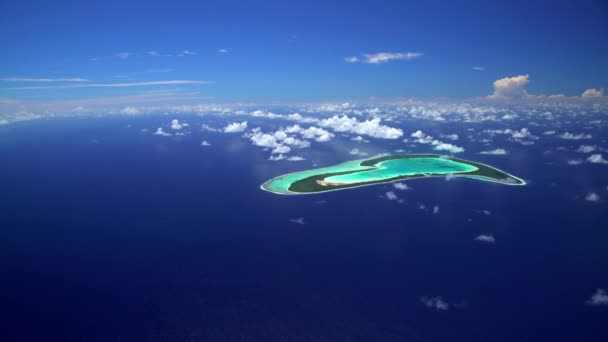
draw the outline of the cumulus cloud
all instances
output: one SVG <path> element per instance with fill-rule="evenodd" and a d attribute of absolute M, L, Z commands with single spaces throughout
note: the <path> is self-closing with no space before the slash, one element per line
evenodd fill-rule
<path fill-rule="evenodd" d="M 608 296 L 605 291 L 604 289 L 598 288 L 594 294 L 586 301 L 586 304 L 592 306 L 608 306 Z"/>
<path fill-rule="evenodd" d="M 140 114 L 140 110 L 138 108 L 134 107 L 126 107 L 120 111 L 122 112 L 120 113 L 130 115 L 135 115 Z"/>
<path fill-rule="evenodd" d="M 584 98 L 595 98 L 604 97 L 604 90 L 603 88 L 599 89 L 595 89 L 591 88 L 584 91 L 581 96 Z"/>
<path fill-rule="evenodd" d="M 440 136 L 443 138 L 454 141 L 458 140 L 459 138 L 458 134 L 441 134 Z"/>
<path fill-rule="evenodd" d="M 399 199 L 399 198 L 393 191 L 389 191 L 385 193 L 385 195 L 388 200 L 395 201 Z"/>
<path fill-rule="evenodd" d="M 435 205 L 433 208 L 432 214 L 433 213 L 435 215 L 439 214 L 440 210 L 439 206 Z"/>
<path fill-rule="evenodd" d="M 184 125 L 180 123 L 178 119 L 173 119 L 171 123 L 170 128 L 174 130 L 179 130 L 183 128 L 184 126 Z"/>
<path fill-rule="evenodd" d="M 204 140 L 205 141 L 202 141 L 200 145 L 206 147 L 212 146 L 211 145 L 208 141 Z"/>
<path fill-rule="evenodd" d="M 523 144 L 522 140 L 527 139 L 531 140 L 538 139 L 538 137 L 532 134 L 532 133 L 529 129 L 524 127 L 519 130 L 505 129 L 504 130 L 500 129 L 488 129 L 484 130 L 485 133 L 489 133 L 492 135 L 496 134 L 500 134 L 511 135 L 511 139 L 512 139 Z"/>
<path fill-rule="evenodd" d="M 402 182 L 396 182 L 398 183 L 393 183 L 393 186 L 397 189 L 403 191 L 409 190 L 413 189 L 406 184 Z"/>
<path fill-rule="evenodd" d="M 429 144 L 433 142 L 434 138 L 431 136 L 425 133 L 420 130 L 417 130 L 417 131 L 411 134 L 410 137 L 415 138 L 415 142 L 419 143 L 420 144 Z"/>
<path fill-rule="evenodd" d="M 164 136 L 170 136 L 173 134 L 165 132 L 164 132 L 162 128 L 163 127 L 159 127 L 153 134 L 155 135 Z"/>
<path fill-rule="evenodd" d="M 347 132 L 359 135 L 366 135 L 377 138 L 386 139 L 397 139 L 403 135 L 403 131 L 400 129 L 387 126 L 381 124 L 381 118 L 376 118 L 360 122 L 354 117 L 350 118 L 346 115 L 341 116 L 334 115 L 333 117 L 327 118 L 320 121 L 319 124 L 322 127 L 329 128 L 337 132 Z"/>
<path fill-rule="evenodd" d="M 433 149 L 439 151 L 446 151 L 452 153 L 461 153 L 465 151 L 465 149 L 461 147 L 452 144 L 439 142 L 440 141 L 434 141 L 433 144 L 434 145 Z"/>
<path fill-rule="evenodd" d="M 604 159 L 602 155 L 603 154 L 593 154 L 587 158 L 587 161 L 591 163 L 602 164 L 608 164 L 608 160 Z"/>
<path fill-rule="evenodd" d="M 240 123 L 236 122 L 228 124 L 224 129 L 223 128 L 224 133 L 235 133 L 242 132 L 246 130 L 248 125 L 247 121 L 244 121 Z"/>
<path fill-rule="evenodd" d="M 595 151 L 597 148 L 597 146 L 593 145 L 580 145 L 576 152 L 583 153 L 589 153 Z"/>
<path fill-rule="evenodd" d="M 485 235 L 483 234 L 478 236 L 474 238 L 476 239 L 474 240 L 487 243 L 493 243 L 496 241 L 493 235 Z"/>
<path fill-rule="evenodd" d="M 271 155 L 269 158 L 269 160 L 274 161 L 278 161 L 286 159 L 287 157 L 282 154 L 278 154 L 280 155 Z"/>
<path fill-rule="evenodd" d="M 449 309 L 450 305 L 446 302 L 440 297 L 439 296 L 433 297 L 426 297 L 426 296 L 420 298 L 421 303 L 427 307 L 428 308 L 440 311 L 445 311 Z"/>
<path fill-rule="evenodd" d="M 289 153 L 293 147 L 298 148 L 305 148 L 310 147 L 310 141 L 298 139 L 291 136 L 289 136 L 285 130 L 279 130 L 272 133 L 265 133 L 255 128 L 252 133 L 247 135 L 247 136 L 254 145 L 272 149 L 271 154 L 282 154 Z"/>
<path fill-rule="evenodd" d="M 288 146 L 284 145 L 280 145 L 276 147 L 270 152 L 273 154 L 286 154 L 290 152 L 291 150 L 292 149 Z"/>
<path fill-rule="evenodd" d="M 490 150 L 479 152 L 479 154 L 492 155 L 506 155 L 507 153 L 507 151 L 505 149 L 499 148 L 498 149 Z"/>
<path fill-rule="evenodd" d="M 494 86 L 494 93 L 487 97 L 493 99 L 511 99 L 524 98 L 528 96 L 525 87 L 529 82 L 529 75 L 526 74 L 512 77 L 508 77 L 496 80 L 493 84 Z"/>
<path fill-rule="evenodd" d="M 409 60 L 421 57 L 423 56 L 423 53 L 417 52 L 378 52 L 380 53 L 368 54 L 364 54 L 359 57 L 355 56 L 350 56 L 343 59 L 347 62 L 352 63 L 360 62 L 370 64 L 380 64 L 385 63 L 390 61 L 401 60 Z"/>
<path fill-rule="evenodd" d="M 360 136 L 355 136 L 357 137 L 354 137 L 349 140 L 354 141 L 361 143 L 368 143 L 371 141 L 364 139 L 364 138 Z"/>
<path fill-rule="evenodd" d="M 284 129 L 285 133 L 297 133 L 301 135 L 305 139 L 314 139 L 319 142 L 326 142 L 331 140 L 331 139 L 336 136 L 332 133 L 322 128 L 311 126 L 305 129 L 296 124 L 296 125 L 291 126 Z"/>
<path fill-rule="evenodd" d="M 350 151 L 349 150 L 349 154 L 353 155 L 366 156 L 368 155 L 368 153 L 358 150 L 360 149 L 355 148 Z"/>
<path fill-rule="evenodd" d="M 569 140 L 576 140 L 591 139 L 592 137 L 592 135 L 590 134 L 586 134 L 582 133 L 578 134 L 574 134 L 569 132 L 566 132 L 558 136 L 562 139 Z"/>
<path fill-rule="evenodd" d="M 600 200 L 600 196 L 597 194 L 593 192 L 591 193 L 590 193 L 585 196 L 585 200 L 591 202 L 599 202 Z"/>
<path fill-rule="evenodd" d="M 289 161 L 302 161 L 306 159 L 300 156 L 291 156 L 286 159 Z"/>
<path fill-rule="evenodd" d="M 583 164 L 585 162 L 581 159 L 571 159 L 573 160 L 568 160 L 567 163 L 568 165 L 572 165 L 574 166 Z"/>
<path fill-rule="evenodd" d="M 426 137 L 427 135 L 423 132 L 421 130 L 417 130 L 417 131 L 411 134 L 410 137 L 416 138 L 418 139 L 422 139 Z"/>

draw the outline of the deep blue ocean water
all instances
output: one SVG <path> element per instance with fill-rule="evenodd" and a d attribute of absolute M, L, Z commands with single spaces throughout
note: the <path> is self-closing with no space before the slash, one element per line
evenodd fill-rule
<path fill-rule="evenodd" d="M 608 288 L 608 212 L 605 200 L 593 204 L 582 199 L 591 190 L 608 199 L 606 165 L 585 164 L 570 168 L 559 155 L 542 153 L 551 147 L 540 140 L 535 146 L 511 146 L 509 157 L 463 154 L 458 156 L 490 164 L 529 181 L 528 187 L 512 187 L 471 180 L 424 179 L 407 182 L 414 189 L 400 193 L 389 184 L 308 196 L 280 196 L 259 190 L 260 183 L 283 173 L 347 160 L 349 155 L 332 156 L 330 146 L 308 151 L 306 162 L 268 162 L 268 154 L 237 135 L 203 132 L 193 125 L 190 136 L 159 137 L 151 134 L 167 117 L 118 118 L 61 119 L 19 123 L 0 127 L 0 305 L 2 316 L 1 341 L 558 341 L 608 341 L 608 309 L 584 304 L 597 288 Z M 448 311 L 429 310 L 419 298 L 439 296 L 451 305 Z M 473 240 L 479 234 L 494 234 L 497 243 L 486 244 Z M 392 189 L 405 201 L 401 204 L 382 197 Z M 440 207 L 438 216 L 418 207 Z M 212 142 L 212 147 L 200 147 L 203 138 Z M 304 217 L 304 226 L 289 220 Z M 392 149 L 403 143 L 387 142 Z"/>

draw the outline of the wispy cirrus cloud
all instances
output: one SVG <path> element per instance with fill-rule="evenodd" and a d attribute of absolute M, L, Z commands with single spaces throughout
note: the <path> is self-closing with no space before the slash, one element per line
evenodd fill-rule
<path fill-rule="evenodd" d="M 380 52 L 372 54 L 363 54 L 359 56 L 352 56 L 344 58 L 345 62 L 354 63 L 358 62 L 370 64 L 381 64 L 397 60 L 409 60 L 421 57 L 423 56 L 423 53 L 417 52 Z"/>
<path fill-rule="evenodd" d="M 153 81 L 139 82 L 117 83 L 97 83 L 75 84 L 52 86 L 41 86 L 19 87 L 0 88 L 0 90 L 24 90 L 47 89 L 55 89 L 78 88 L 112 87 L 133 87 L 144 86 L 167 85 L 201 84 L 209 84 L 213 83 L 212 81 L 190 80 L 168 80 L 164 81 Z"/>
<path fill-rule="evenodd" d="M 7 78 L 0 78 L 0 81 L 13 82 L 87 82 L 90 80 L 83 78 L 33 78 L 13 77 L 9 77 Z"/>
<path fill-rule="evenodd" d="M 133 55 L 132 53 L 126 52 L 118 52 L 120 53 L 116 53 L 115 56 L 121 59 L 125 60 L 129 58 L 129 57 Z"/>

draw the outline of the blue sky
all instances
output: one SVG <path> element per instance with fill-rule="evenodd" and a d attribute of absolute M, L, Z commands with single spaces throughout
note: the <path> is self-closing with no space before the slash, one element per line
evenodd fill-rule
<path fill-rule="evenodd" d="M 0 62 L 0 98 L 28 102 L 121 97 L 156 91 L 179 93 L 183 100 L 219 102 L 294 102 L 406 97 L 421 98 L 468 98 L 491 94 L 493 81 L 506 77 L 530 74 L 529 93 L 580 95 L 585 89 L 606 87 L 608 82 L 608 35 L 607 4 L 601 1 L 564 2 L 516 1 L 496 3 L 489 1 L 449 3 L 437 1 L 415 2 L 287 2 L 283 1 L 245 2 L 133 2 L 3 1 L 0 5 L 0 39 L 3 43 Z M 366 57 L 381 52 L 417 56 L 373 64 L 364 62 Z M 80 78 L 82 82 L 15 80 L 24 78 L 41 79 Z M 210 84 L 186 83 L 158 84 L 165 81 L 206 81 Z M 359 62 L 346 62 L 345 57 L 358 57 Z M 24 87 L 48 87 L 44 89 L 10 89 Z M 97 84 L 123 85 L 101 87 Z"/>

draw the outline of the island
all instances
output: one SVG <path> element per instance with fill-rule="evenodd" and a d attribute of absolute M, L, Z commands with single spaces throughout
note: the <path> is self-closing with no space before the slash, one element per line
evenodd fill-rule
<path fill-rule="evenodd" d="M 289 195 L 312 194 L 346 189 L 418 178 L 431 177 L 463 177 L 503 184 L 520 186 L 526 184 L 524 180 L 493 167 L 481 163 L 433 154 L 399 154 L 397 155 L 380 155 L 366 159 L 355 160 L 332 166 L 297 172 L 276 177 L 261 185 L 261 189 L 277 194 Z"/>

